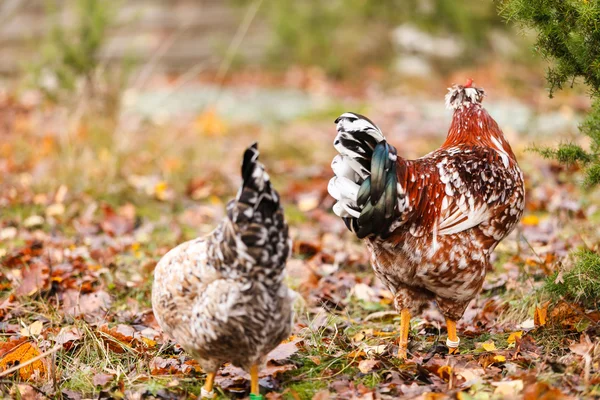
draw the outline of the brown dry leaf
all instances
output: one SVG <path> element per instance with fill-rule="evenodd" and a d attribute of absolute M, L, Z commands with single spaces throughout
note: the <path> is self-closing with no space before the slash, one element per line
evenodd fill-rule
<path fill-rule="evenodd" d="M 546 325 L 547 321 L 547 312 L 550 302 L 545 302 L 545 303 L 540 306 L 541 307 L 536 307 L 534 315 L 534 323 L 536 327 L 540 327 Z"/>
<path fill-rule="evenodd" d="M 23 280 L 14 293 L 18 296 L 31 296 L 46 286 L 49 278 L 49 270 L 48 266 L 42 263 L 34 263 L 23 268 L 22 273 Z"/>
<path fill-rule="evenodd" d="M 92 381 L 95 386 L 98 386 L 103 387 L 113 380 L 115 376 L 112 374 L 100 373 L 93 375 Z"/>
<path fill-rule="evenodd" d="M 173 375 L 181 372 L 179 360 L 171 358 L 166 359 L 161 357 L 156 357 L 150 361 L 150 371 L 151 375 Z"/>
<path fill-rule="evenodd" d="M 451 376 L 452 376 L 452 367 L 448 366 L 449 365 L 446 365 L 439 367 L 437 371 L 437 375 L 442 379 L 447 382 L 449 381 Z"/>
<path fill-rule="evenodd" d="M 534 382 L 536 383 L 527 386 L 524 391 L 523 396 L 523 400 L 564 400 L 572 398 L 565 395 L 559 390 L 555 388 L 551 387 L 545 382 Z"/>
<path fill-rule="evenodd" d="M 56 344 L 60 344 L 64 345 L 73 342 L 77 341 L 83 337 L 79 330 L 75 327 L 63 327 L 60 332 L 56 335 L 55 340 Z"/>
<path fill-rule="evenodd" d="M 29 342 L 23 342 L 7 353 L 0 361 L 0 371 L 4 371 L 16 365 L 22 364 L 40 355 L 41 353 L 37 346 L 33 343 Z M 21 379 L 26 380 L 37 377 L 41 378 L 45 376 L 47 372 L 47 368 L 43 360 L 40 359 L 26 366 L 19 369 L 18 372 Z"/>
<path fill-rule="evenodd" d="M 262 377 L 272 376 L 274 377 L 282 373 L 295 369 L 297 367 L 293 364 L 277 365 L 273 363 L 269 363 L 259 372 L 259 376 Z"/>
<path fill-rule="evenodd" d="M 75 316 L 83 315 L 86 320 L 91 320 L 103 318 L 106 311 L 109 308 L 112 301 L 110 295 L 104 291 L 98 291 L 80 295 L 79 291 L 73 290 L 69 290 L 64 293 L 63 303 L 63 307 L 66 313 Z"/>
<path fill-rule="evenodd" d="M 124 353 L 125 351 L 124 347 L 131 347 L 134 339 L 135 330 L 131 327 L 127 325 L 119 324 L 121 325 L 111 328 L 105 325 L 100 327 L 98 330 L 101 334 L 100 336 L 107 344 L 111 350 L 117 353 Z"/>
<path fill-rule="evenodd" d="M 133 231 L 135 220 L 135 206 L 129 203 L 120 207 L 116 213 L 113 208 L 106 204 L 102 204 L 103 219 L 100 223 L 102 230 L 108 234 L 118 237 Z"/>
<path fill-rule="evenodd" d="M 267 362 L 272 361 L 277 361 L 286 360 L 298 351 L 297 344 L 304 339 L 293 337 L 289 342 L 283 343 L 278 346 L 269 353 L 266 358 Z"/>
<path fill-rule="evenodd" d="M 441 393 L 437 393 L 432 392 L 428 393 L 424 393 L 421 398 L 424 400 L 440 400 L 447 399 L 449 396 L 445 394 Z"/>
<path fill-rule="evenodd" d="M 574 353 L 581 356 L 588 356 L 591 352 L 594 347 L 594 345 L 586 334 L 582 334 L 580 338 L 580 342 L 569 345 L 569 349 Z"/>
<path fill-rule="evenodd" d="M 492 382 L 491 384 L 497 388 L 494 391 L 494 395 L 499 396 L 502 398 L 515 398 L 523 389 L 524 385 L 522 380 L 514 380 L 510 381 Z"/>
<path fill-rule="evenodd" d="M 380 362 L 377 360 L 370 359 L 366 359 L 361 361 L 360 361 L 358 365 L 358 369 L 364 374 L 372 372 L 375 369 L 379 366 Z"/>
<path fill-rule="evenodd" d="M 324 389 L 317 392 L 313 395 L 312 400 L 328 400 L 332 398 L 331 394 L 328 390 Z"/>
<path fill-rule="evenodd" d="M 18 398 L 22 400 L 40 400 L 48 398 L 45 396 L 30 385 L 26 384 L 16 384 L 16 390 L 11 391 L 12 398 Z M 18 391 L 18 394 L 15 392 Z"/>

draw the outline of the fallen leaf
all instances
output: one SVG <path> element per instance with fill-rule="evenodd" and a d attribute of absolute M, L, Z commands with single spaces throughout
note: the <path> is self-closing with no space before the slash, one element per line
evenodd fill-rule
<path fill-rule="evenodd" d="M 563 400 L 571 398 L 566 396 L 559 390 L 555 388 L 551 387 L 545 382 L 536 382 L 529 385 L 528 384 L 523 393 L 523 400 Z"/>
<path fill-rule="evenodd" d="M 92 379 L 92 383 L 96 386 L 104 387 L 105 386 L 114 379 L 114 375 L 112 374 L 100 373 L 94 375 Z"/>
<path fill-rule="evenodd" d="M 507 341 L 509 344 L 514 343 L 515 343 L 517 338 L 522 338 L 523 332 L 524 331 L 517 331 L 511 333 L 508 338 Z"/>
<path fill-rule="evenodd" d="M 515 398 L 523 389 L 524 385 L 522 380 L 514 380 L 510 381 L 492 382 L 491 385 L 497 387 L 494 391 L 494 395 L 501 396 L 501 398 Z"/>
<path fill-rule="evenodd" d="M 267 355 L 266 360 L 269 361 L 273 360 L 274 361 L 278 361 L 287 359 L 297 352 L 298 350 L 297 344 L 303 340 L 299 338 L 297 338 L 289 342 L 280 344 Z"/>
<path fill-rule="evenodd" d="M 380 362 L 377 360 L 370 359 L 367 359 L 360 361 L 358 365 L 358 369 L 364 374 L 369 373 L 379 366 Z"/>
<path fill-rule="evenodd" d="M 536 307 L 534 315 L 534 323 L 536 327 L 540 327 L 546 325 L 547 321 L 547 316 L 548 306 L 551 302 L 547 302 L 538 307 Z"/>
<path fill-rule="evenodd" d="M 538 225 L 540 221 L 538 216 L 534 215 L 526 215 L 521 219 L 521 223 L 526 226 L 536 226 Z"/>
<path fill-rule="evenodd" d="M 80 295 L 79 291 L 74 290 L 70 290 L 64 293 L 63 306 L 66 313 L 75 316 L 83 315 L 86 320 L 92 320 L 103 319 L 105 312 L 105 310 L 109 308 L 111 303 L 112 303 L 110 295 L 104 291 L 98 291 Z"/>
<path fill-rule="evenodd" d="M 18 296 L 31 296 L 46 286 L 49 278 L 49 270 L 48 266 L 40 262 L 36 262 L 24 267 L 22 270 L 22 274 L 23 280 L 14 293 Z"/>
<path fill-rule="evenodd" d="M 496 349 L 496 347 L 493 341 L 489 341 L 481 343 L 481 348 L 484 350 L 489 352 L 497 350 Z"/>
<path fill-rule="evenodd" d="M 22 364 L 40 355 L 41 353 L 37 346 L 33 343 L 29 342 L 23 342 L 7 353 L 0 361 L 0 372 L 17 365 Z M 45 377 L 47 370 L 46 366 L 43 360 L 40 359 L 26 366 L 19 369 L 18 373 L 21 379 L 26 380 Z"/>
<path fill-rule="evenodd" d="M 437 375 L 442 379 L 447 382 L 449 381 L 452 375 L 452 369 L 453 368 L 448 365 L 444 365 L 444 366 L 439 367 L 437 371 Z"/>
<path fill-rule="evenodd" d="M 216 137 L 223 136 L 227 130 L 227 126 L 224 120 L 220 118 L 216 111 L 215 107 L 208 107 L 205 111 L 198 115 L 194 123 L 197 130 L 203 135 L 210 137 Z"/>
<path fill-rule="evenodd" d="M 40 321 L 35 321 L 30 325 L 21 329 L 20 334 L 25 337 L 38 336 L 41 332 L 43 328 L 43 323 Z"/>

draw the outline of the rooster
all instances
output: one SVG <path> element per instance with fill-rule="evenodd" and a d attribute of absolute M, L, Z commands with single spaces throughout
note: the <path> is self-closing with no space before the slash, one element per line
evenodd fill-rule
<path fill-rule="evenodd" d="M 263 166 L 258 160 L 259 153 L 255 143 L 245 151 L 241 172 L 243 182 L 236 198 L 228 203 L 226 216 L 211 234 L 184 243 L 168 252 L 160 261 L 155 269 L 152 296 L 153 311 L 161 328 L 178 342 L 200 365 L 207 374 L 201 397 L 214 397 L 213 384 L 217 370 L 226 361 L 251 372 L 251 397 L 259 399 L 258 368 L 267 354 L 289 335 L 291 329 L 293 295 L 283 282 L 285 263 L 290 254 L 291 244 L 278 193 L 273 189 Z"/>
<path fill-rule="evenodd" d="M 525 203 L 523 177 L 512 149 L 497 124 L 482 106 L 484 91 L 468 80 L 466 85 L 454 85 L 446 96 L 446 106 L 453 110 L 453 117 L 446 140 L 440 148 L 416 160 L 407 160 L 398 155 L 396 148 L 387 142 L 380 129 L 369 118 L 353 113 L 344 113 L 336 121 L 338 131 L 333 145 L 340 154 L 333 159 L 332 166 L 335 175 L 329 182 L 328 191 L 337 201 L 333 208 L 335 214 L 341 217 L 350 231 L 366 242 L 375 274 L 394 294 L 394 304 L 401 317 L 398 357 L 406 358 L 411 314 L 419 313 L 433 299 L 446 319 L 448 336 L 446 343 L 450 354 L 457 353 L 460 341 L 456 331 L 456 323 L 462 316 L 468 304 L 481 290 L 493 250 L 516 226 L 522 215 Z"/>

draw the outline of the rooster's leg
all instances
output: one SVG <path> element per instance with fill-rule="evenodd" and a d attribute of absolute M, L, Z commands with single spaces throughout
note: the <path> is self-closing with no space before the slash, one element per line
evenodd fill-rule
<path fill-rule="evenodd" d="M 207 398 L 212 399 L 215 395 L 213 389 L 214 381 L 216 374 L 215 372 L 211 372 L 207 374 L 207 375 L 205 383 L 201 390 L 201 398 Z"/>
<path fill-rule="evenodd" d="M 456 324 L 455 320 L 446 319 L 447 325 L 448 337 L 446 343 L 449 349 L 449 354 L 454 354 L 458 353 L 458 349 L 460 341 L 457 335 Z"/>
<path fill-rule="evenodd" d="M 250 371 L 251 379 L 251 390 L 250 399 L 262 399 L 262 396 L 260 395 L 259 382 L 259 371 L 258 364 L 257 366 L 256 364 L 251 367 Z"/>
<path fill-rule="evenodd" d="M 410 326 L 410 310 L 406 308 L 401 310 L 401 318 L 400 333 L 401 333 L 399 342 L 398 357 L 401 359 L 407 359 L 407 353 L 408 337 Z"/>

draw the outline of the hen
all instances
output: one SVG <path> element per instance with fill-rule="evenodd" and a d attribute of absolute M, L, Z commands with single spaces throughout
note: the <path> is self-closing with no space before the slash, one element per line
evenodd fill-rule
<path fill-rule="evenodd" d="M 451 354 L 457 351 L 460 342 L 456 332 L 456 321 L 461 318 L 468 304 L 481 289 L 493 250 L 516 226 L 524 210 L 524 193 L 523 176 L 511 147 L 496 123 L 482 106 L 483 90 L 472 86 L 471 79 L 465 85 L 454 85 L 446 96 L 446 106 L 454 111 L 447 138 L 440 148 L 416 160 L 408 160 L 398 156 L 395 148 L 387 142 L 379 128 L 365 116 L 346 112 L 336 120 L 338 133 L 333 144 L 339 153 L 331 165 L 335 175 L 329 183 L 328 191 L 337 201 L 333 208 L 334 212 L 343 219 L 348 229 L 366 242 L 376 276 L 394 293 L 395 306 L 401 316 L 401 324 L 398 357 L 406 358 L 410 316 L 421 311 L 430 300 L 435 300 L 447 322 L 448 338 L 446 342 Z"/>
<path fill-rule="evenodd" d="M 168 252 L 160 261 L 155 269 L 152 296 L 154 314 L 162 329 L 176 340 L 201 366 L 208 375 L 202 391 L 202 397 L 212 397 L 215 374 L 222 363 L 229 362 L 250 372 L 252 397 L 259 396 L 258 368 L 267 354 L 289 335 L 293 316 L 291 291 L 283 284 L 285 264 L 290 252 L 291 244 L 278 193 L 273 189 L 263 166 L 258 160 L 259 153 L 255 143 L 245 151 L 241 170 L 243 182 L 236 198 L 228 203 L 226 216 L 211 234 L 184 243 Z"/>

